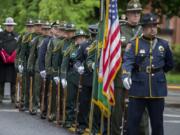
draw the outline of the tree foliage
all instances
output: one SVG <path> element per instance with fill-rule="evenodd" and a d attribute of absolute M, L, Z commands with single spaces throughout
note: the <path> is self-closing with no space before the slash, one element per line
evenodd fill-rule
<path fill-rule="evenodd" d="M 100 0 L 0 0 L 0 23 L 2 24 L 7 16 L 12 16 L 18 24 L 17 28 L 16 26 L 17 31 L 21 31 L 23 30 L 25 21 L 29 18 L 36 19 L 51 20 L 49 21 L 59 20 L 64 21 L 71 22 L 75 23 L 79 27 L 85 28 L 88 24 L 92 23 L 96 23 L 99 19 L 99 10 Z M 178 0 L 140 0 L 143 6 L 144 6 L 151 1 L 152 1 L 152 6 L 154 11 L 159 11 L 163 14 L 167 14 L 170 17 L 174 15 L 180 15 L 180 1 Z M 126 6 L 129 0 L 118 0 L 119 10 L 120 14 L 124 12 L 126 8 Z"/>

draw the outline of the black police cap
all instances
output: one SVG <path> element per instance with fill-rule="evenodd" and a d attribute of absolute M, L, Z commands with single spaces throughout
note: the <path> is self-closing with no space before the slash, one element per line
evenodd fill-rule
<path fill-rule="evenodd" d="M 141 19 L 140 24 L 143 26 L 154 24 L 159 24 L 158 18 L 155 14 L 151 13 L 146 13 L 148 14 L 144 14 Z"/>

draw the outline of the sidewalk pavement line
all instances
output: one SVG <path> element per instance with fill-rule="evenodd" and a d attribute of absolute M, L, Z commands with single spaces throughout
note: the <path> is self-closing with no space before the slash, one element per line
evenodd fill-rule
<path fill-rule="evenodd" d="M 19 110 L 17 109 L 0 109 L 0 112 L 19 112 Z"/>
<path fill-rule="evenodd" d="M 169 123 L 180 124 L 180 119 L 179 121 L 177 120 L 164 120 L 164 123 Z"/>
<path fill-rule="evenodd" d="M 167 114 L 164 114 L 165 117 L 171 117 L 180 118 L 180 115 Z"/>

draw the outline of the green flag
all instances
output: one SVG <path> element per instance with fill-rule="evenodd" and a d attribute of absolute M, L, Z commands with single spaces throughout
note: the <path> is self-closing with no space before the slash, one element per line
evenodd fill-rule
<path fill-rule="evenodd" d="M 103 44 L 104 39 L 105 25 L 105 19 L 104 6 L 101 5 L 101 8 L 103 8 L 103 10 L 101 10 L 101 19 L 99 24 L 98 35 L 98 43 L 95 54 L 95 63 L 96 67 L 97 67 L 99 68 L 95 68 L 93 76 L 93 93 L 92 98 L 93 96 L 93 102 L 100 108 L 102 112 L 104 112 L 105 117 L 106 116 L 110 115 L 110 106 L 108 98 L 103 94 L 103 88 L 102 84 L 103 85 L 101 80 L 99 79 L 98 78 L 98 74 L 100 65 L 99 62 L 101 55 L 101 51 Z"/>

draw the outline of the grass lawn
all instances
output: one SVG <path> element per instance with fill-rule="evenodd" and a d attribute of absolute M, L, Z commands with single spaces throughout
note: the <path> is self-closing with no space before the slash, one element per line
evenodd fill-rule
<path fill-rule="evenodd" d="M 167 74 L 166 76 L 168 84 L 176 84 L 180 85 L 180 73 L 174 74 L 176 73 L 170 73 L 172 74 Z"/>

